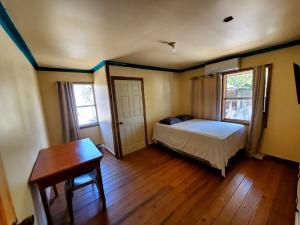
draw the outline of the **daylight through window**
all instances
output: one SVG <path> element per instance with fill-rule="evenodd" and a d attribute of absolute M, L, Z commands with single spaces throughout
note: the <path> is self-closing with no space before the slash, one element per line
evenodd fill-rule
<path fill-rule="evenodd" d="M 76 107 L 78 119 L 79 126 L 82 127 L 94 125 L 97 125 L 98 120 L 97 122 L 96 108 L 94 96 L 93 85 L 91 84 L 73 84 L 74 95 L 75 97 Z"/>
<path fill-rule="evenodd" d="M 252 108 L 252 99 L 253 77 L 253 69 L 249 70 L 243 71 L 228 74 L 224 75 L 223 80 L 224 84 L 223 91 L 223 120 L 232 120 L 248 122 L 251 120 Z"/>

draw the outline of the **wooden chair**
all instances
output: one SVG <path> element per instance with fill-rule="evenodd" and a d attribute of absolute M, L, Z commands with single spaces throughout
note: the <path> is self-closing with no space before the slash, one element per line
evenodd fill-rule
<path fill-rule="evenodd" d="M 80 176 L 66 181 L 65 184 L 65 193 L 67 202 L 67 206 L 70 218 L 70 223 L 73 224 L 74 222 L 73 207 L 72 203 L 72 199 L 74 194 L 73 192 L 77 190 L 87 186 L 96 184 L 97 188 L 98 188 L 99 196 L 101 196 L 101 188 L 99 188 L 97 180 L 97 173 L 95 170 L 85 174 L 84 174 Z M 98 145 L 97 148 L 102 152 L 103 145 Z"/>

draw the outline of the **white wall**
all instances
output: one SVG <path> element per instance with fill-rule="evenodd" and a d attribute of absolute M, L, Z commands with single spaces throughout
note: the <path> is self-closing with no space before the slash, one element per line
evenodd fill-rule
<path fill-rule="evenodd" d="M 17 217 L 20 220 L 32 214 L 36 214 L 35 211 L 30 189 L 28 184 L 28 180 L 37 155 L 39 150 L 48 146 L 47 134 L 44 119 L 37 79 L 35 70 L 1 27 L 0 30 L 0 113 L 0 153 L 2 158 L 6 176 L 13 203 Z M 40 223 L 45 220 L 43 212 L 42 206 L 37 203 L 37 208 L 40 212 Z M 39 202 L 39 196 L 34 190 L 33 194 Z"/>
<path fill-rule="evenodd" d="M 105 68 L 103 67 L 94 73 L 94 85 L 95 97 L 97 106 L 97 110 L 99 123 L 100 132 L 103 140 L 103 143 L 108 150 L 114 154 L 115 154 L 114 144 L 114 140 L 112 127 L 112 123 L 111 110 L 109 96 L 108 84 L 107 81 Z"/>

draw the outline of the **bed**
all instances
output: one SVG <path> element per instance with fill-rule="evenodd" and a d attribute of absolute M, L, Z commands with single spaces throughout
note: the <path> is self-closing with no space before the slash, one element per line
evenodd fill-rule
<path fill-rule="evenodd" d="M 229 159 L 233 156 L 241 149 L 245 147 L 247 136 L 247 130 L 246 126 L 239 124 L 225 122 L 197 119 L 193 119 L 171 125 L 167 125 L 159 123 L 155 124 L 153 136 L 153 142 L 165 145 L 171 149 L 184 153 L 207 162 L 213 167 L 220 170 L 223 177 L 225 177 L 225 168 L 227 165 Z"/>

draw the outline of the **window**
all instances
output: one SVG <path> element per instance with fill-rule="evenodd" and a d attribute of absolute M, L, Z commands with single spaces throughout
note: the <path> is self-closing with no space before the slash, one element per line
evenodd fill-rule
<path fill-rule="evenodd" d="M 74 95 L 75 97 L 75 101 L 79 126 L 82 127 L 80 128 L 94 125 L 98 125 L 98 122 L 96 112 L 96 107 L 94 97 L 93 85 L 91 84 L 73 84 Z"/>
<path fill-rule="evenodd" d="M 270 88 L 271 78 L 272 68 L 272 64 L 267 64 L 265 68 L 265 86 L 264 99 L 263 116 L 264 128 L 268 127 L 267 126 L 268 111 L 269 105 Z"/>
<path fill-rule="evenodd" d="M 251 118 L 252 110 L 252 98 L 253 76 L 253 69 L 248 69 L 250 70 L 241 71 L 224 75 L 223 80 L 223 105 L 222 114 L 223 120 L 237 121 L 244 122 L 250 122 Z"/>

